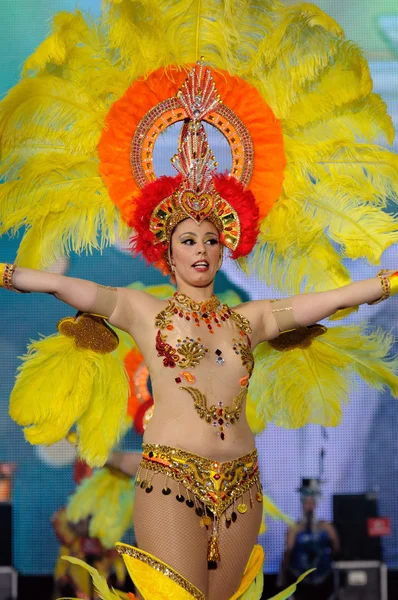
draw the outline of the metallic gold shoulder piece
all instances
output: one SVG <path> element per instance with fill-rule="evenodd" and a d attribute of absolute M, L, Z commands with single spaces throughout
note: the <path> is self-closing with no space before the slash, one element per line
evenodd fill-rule
<path fill-rule="evenodd" d="M 303 349 L 310 347 L 313 339 L 326 333 L 327 329 L 326 327 L 320 324 L 315 324 L 307 328 L 303 327 L 282 333 L 276 338 L 268 342 L 273 349 L 280 351 L 284 351 L 293 350 L 299 348 Z"/>
<path fill-rule="evenodd" d="M 86 313 L 79 313 L 74 317 L 67 317 L 58 321 L 57 328 L 61 334 L 74 339 L 76 347 L 80 349 L 89 350 L 101 354 L 107 354 L 113 352 L 118 346 L 119 340 L 117 335 L 105 322 L 102 318 Z"/>

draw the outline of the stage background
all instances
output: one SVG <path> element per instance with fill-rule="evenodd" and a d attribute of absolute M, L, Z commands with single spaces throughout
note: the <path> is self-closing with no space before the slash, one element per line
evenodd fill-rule
<path fill-rule="evenodd" d="M 300 431 L 286 431 L 270 426 L 257 440 L 261 459 L 262 477 L 265 490 L 294 519 L 300 516 L 300 506 L 296 490 L 302 476 L 318 475 L 319 454 L 321 449 L 325 450 L 324 495 L 319 511 L 320 517 L 331 518 L 331 494 L 378 491 L 381 514 L 392 517 L 393 533 L 384 543 L 385 559 L 390 567 L 398 568 L 398 500 L 396 491 L 398 479 L 398 403 L 387 394 L 379 394 L 358 383 L 339 428 L 325 430 L 312 426 Z M 16 568 L 24 574 L 48 574 L 52 572 L 57 551 L 57 543 L 50 525 L 50 516 L 62 505 L 73 489 L 72 472 L 73 453 L 63 442 L 52 449 L 34 448 L 25 442 L 21 430 L 8 418 L 7 405 L 19 356 L 23 353 L 29 339 L 54 332 L 57 320 L 74 312 L 51 297 L 36 295 L 24 296 L 0 292 L 0 461 L 12 461 L 17 463 L 14 496 L 14 558 Z M 398 6 L 395 0 L 325 0 L 316 2 L 343 25 L 348 36 L 362 45 L 370 64 L 376 90 L 387 102 L 394 121 L 398 123 Z M 74 10 L 76 0 L 2 0 L 0 4 L 0 20 L 2 31 L 0 42 L 0 94 L 4 93 L 17 82 L 22 62 L 43 38 L 48 30 L 50 17 L 57 10 Z M 121 286 L 137 281 L 147 284 L 161 283 L 164 279 L 153 268 L 148 268 L 138 259 L 133 260 L 120 248 L 110 248 L 101 255 L 74 257 L 56 266 L 59 271 L 74 276 L 92 279 L 100 283 Z M 235 289 L 243 299 L 273 297 L 274 293 L 257 280 L 245 278 L 232 264 L 226 263 L 217 284 L 217 292 L 227 289 Z M 272 573 L 279 568 L 285 530 L 284 525 L 271 523 L 263 542 L 267 554 L 266 569 Z M 397 299 L 381 305 L 361 309 L 359 318 L 369 318 L 374 327 L 396 328 Z M 4 237 L 0 241 L 0 256 L 2 261 L 13 261 L 18 242 Z M 358 261 L 350 266 L 355 279 L 373 275 L 377 270 Z M 383 258 L 383 267 L 398 267 L 398 250 L 392 248 Z M 99 0 L 80 0 L 78 6 L 95 14 L 99 11 Z M 219 160 L 228 164 L 229 156 L 216 138 L 212 145 Z M 132 434 L 124 442 L 125 448 L 139 448 L 140 439 Z M 172 154 L 169 141 L 163 139 L 159 154 Z M 158 157 L 158 172 L 165 172 L 169 165 Z"/>

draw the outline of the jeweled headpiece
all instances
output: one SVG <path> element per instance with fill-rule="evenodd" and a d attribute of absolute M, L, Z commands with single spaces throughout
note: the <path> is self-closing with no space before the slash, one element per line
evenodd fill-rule
<path fill-rule="evenodd" d="M 134 178 L 141 190 L 120 202 L 121 183 L 115 181 L 115 164 L 120 163 L 120 153 L 112 123 L 120 122 L 120 112 L 126 113 L 126 98 L 134 99 L 129 90 L 123 99 L 115 103 L 108 116 L 108 127 L 104 130 L 99 147 L 101 162 L 101 175 L 107 184 L 111 196 L 117 196 L 117 202 L 127 222 L 134 230 L 132 249 L 136 254 L 140 253 L 164 272 L 168 272 L 167 257 L 172 232 L 178 223 L 188 218 L 200 223 L 205 220 L 212 222 L 220 233 L 220 240 L 230 250 L 233 258 L 247 255 L 253 248 L 258 235 L 259 207 L 251 190 L 247 189 L 253 175 L 254 159 L 254 144 L 248 129 L 236 113 L 224 104 L 217 90 L 212 71 L 199 61 L 190 71 L 175 95 L 159 102 L 145 113 L 134 129 L 130 150 L 130 167 Z M 178 121 L 182 123 L 179 139 L 178 151 L 171 161 L 178 174 L 174 177 L 156 177 L 153 164 L 153 151 L 157 137 L 170 125 Z M 232 157 L 231 173 L 217 174 L 217 163 L 208 142 L 204 123 L 211 124 L 224 134 L 230 146 Z M 280 190 L 284 161 L 282 157 L 277 183 L 270 181 L 270 187 Z M 282 146 L 282 139 L 276 126 L 276 137 Z M 151 88 L 151 83 L 146 80 L 146 94 Z M 166 77 L 166 73 L 158 73 L 158 78 Z M 132 87 L 143 85 L 145 81 L 140 81 Z M 135 88 L 135 96 L 141 91 Z"/>
<path fill-rule="evenodd" d="M 199 223 L 207 219 L 223 234 L 223 244 L 234 251 L 238 246 L 240 234 L 240 227 L 238 214 L 227 201 L 223 200 L 217 191 L 213 179 L 216 173 L 216 164 L 208 144 L 206 134 L 203 126 L 199 120 L 189 121 L 178 155 L 173 156 L 172 163 L 182 176 L 182 182 L 173 194 L 160 203 L 152 213 L 150 221 L 150 229 L 158 242 L 164 242 L 168 244 L 173 230 L 180 221 L 190 218 Z"/>

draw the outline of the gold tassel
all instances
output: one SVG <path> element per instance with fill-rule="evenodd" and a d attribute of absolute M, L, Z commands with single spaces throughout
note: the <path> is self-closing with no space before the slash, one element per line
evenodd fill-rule
<path fill-rule="evenodd" d="M 208 557 L 207 555 L 208 562 L 215 562 L 220 561 L 220 553 L 218 535 L 217 531 L 213 531 L 213 533 L 210 539 L 209 538 L 208 551 Z"/>

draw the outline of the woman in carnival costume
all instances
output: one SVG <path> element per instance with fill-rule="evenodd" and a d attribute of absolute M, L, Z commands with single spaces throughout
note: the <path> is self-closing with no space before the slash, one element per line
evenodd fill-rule
<path fill-rule="evenodd" d="M 391 142 L 392 127 L 382 102 L 373 92 L 367 63 L 335 22 L 311 4 L 286 7 L 274 1 L 255 2 L 107 0 L 97 24 L 78 13 L 61 13 L 54 18 L 54 31 L 25 63 L 23 79 L 0 104 L 0 130 L 5 183 L 0 188 L 1 232 L 26 228 L 15 264 L 2 264 L 2 286 L 14 291 L 50 293 L 79 311 L 77 319 L 63 319 L 58 326 L 60 335 L 31 344 L 11 398 L 11 416 L 26 428 L 25 435 L 31 443 L 51 443 L 65 436 L 72 423 L 77 422 L 80 454 L 92 465 L 102 465 L 123 428 L 128 381 L 112 352 L 117 344 L 115 333 L 102 321 L 129 333 L 139 346 L 151 376 L 156 409 L 145 432 L 142 461 L 136 480 L 134 527 L 139 548 L 117 544 L 142 598 L 261 598 L 263 550 L 255 544 L 262 514 L 262 493 L 253 434 L 245 417 L 245 402 L 255 357 L 257 363 L 250 390 L 261 418 L 294 428 L 309 422 L 337 424 L 346 392 L 345 375 L 351 366 L 374 386 L 388 385 L 397 394 L 396 361 L 385 361 L 392 339 L 378 332 L 367 338 L 362 329 L 311 327 L 339 311 L 387 299 L 398 290 L 398 273 L 384 270 L 371 279 L 352 284 L 340 254 L 377 263 L 384 249 L 398 240 L 397 223 L 383 208 L 396 197 L 396 156 L 374 143 L 383 136 Z M 61 254 L 101 248 L 127 230 L 133 251 L 175 279 L 178 291 L 166 302 L 136 290 L 109 287 L 39 271 Z M 246 268 L 294 295 L 285 300 L 248 302 L 232 309 L 213 295 L 214 279 L 222 263 L 224 247 Z M 159 135 L 177 121 L 181 126 L 178 151 L 172 160 L 177 176 L 156 177 L 152 154 Z M 231 148 L 232 166 L 229 173 L 220 174 L 206 135 L 205 122 L 221 131 Z M 290 349 L 298 371 L 279 372 L 273 352 Z M 304 363 L 316 372 L 309 383 Z M 294 592 L 294 585 L 277 597 L 286 598 Z M 205 54 L 208 67 L 196 59 Z"/>

